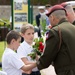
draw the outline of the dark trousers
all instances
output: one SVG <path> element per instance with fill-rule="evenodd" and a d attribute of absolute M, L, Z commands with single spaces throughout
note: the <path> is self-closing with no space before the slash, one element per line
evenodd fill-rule
<path fill-rule="evenodd" d="M 0 67 L 2 67 L 2 63 L 0 61 Z"/>
<path fill-rule="evenodd" d="M 23 74 L 21 75 L 41 75 L 40 71 L 35 71 L 37 72 L 33 72 L 30 74 L 21 73 Z"/>
<path fill-rule="evenodd" d="M 41 29 L 39 27 L 38 33 L 38 37 L 41 37 Z"/>

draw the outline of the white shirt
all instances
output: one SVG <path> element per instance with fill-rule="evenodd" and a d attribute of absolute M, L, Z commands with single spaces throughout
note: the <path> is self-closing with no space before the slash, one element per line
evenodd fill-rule
<path fill-rule="evenodd" d="M 18 57 L 17 53 L 16 53 L 12 50 L 8 48 L 6 48 L 3 54 L 2 61 L 2 66 L 3 72 L 4 70 L 7 74 L 8 75 L 22 75 L 22 72 L 20 68 L 24 65 L 24 64 L 20 58 Z"/>
<path fill-rule="evenodd" d="M 26 57 L 24 58 L 26 58 L 30 61 L 33 61 L 30 56 L 27 55 L 31 53 L 33 49 L 32 46 L 31 46 L 25 41 L 23 41 L 23 44 L 22 42 L 17 51 L 17 52 L 20 58 Z M 32 70 L 33 71 L 38 71 L 37 67 Z"/>

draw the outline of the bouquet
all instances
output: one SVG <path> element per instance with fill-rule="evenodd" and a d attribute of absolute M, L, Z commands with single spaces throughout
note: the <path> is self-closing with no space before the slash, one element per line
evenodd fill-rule
<path fill-rule="evenodd" d="M 30 54 L 27 55 L 29 56 L 34 60 L 36 58 L 36 54 L 40 56 L 42 55 L 44 47 L 44 42 L 43 38 L 39 38 L 39 40 L 38 38 L 34 39 L 33 50 Z"/>

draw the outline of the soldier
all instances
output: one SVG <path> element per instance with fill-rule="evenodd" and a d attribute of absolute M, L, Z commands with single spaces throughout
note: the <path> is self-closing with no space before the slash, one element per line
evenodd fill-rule
<path fill-rule="evenodd" d="M 75 75 L 75 34 L 74 36 L 75 30 L 75 26 L 73 25 L 69 22 L 68 21 L 66 17 L 66 11 L 63 7 L 59 5 L 56 5 L 52 7 L 47 15 L 49 18 L 52 26 L 53 26 L 52 30 L 51 28 L 48 34 L 48 37 L 46 41 L 46 46 L 44 52 L 44 53 L 37 62 L 38 63 L 35 63 L 33 67 L 37 66 L 39 70 L 46 68 L 53 63 L 55 70 L 56 74 L 59 75 Z"/>
<path fill-rule="evenodd" d="M 75 25 L 75 15 L 72 5 L 66 2 L 60 4 L 66 9 L 67 13 L 67 15 L 68 21 L 74 25 Z"/>

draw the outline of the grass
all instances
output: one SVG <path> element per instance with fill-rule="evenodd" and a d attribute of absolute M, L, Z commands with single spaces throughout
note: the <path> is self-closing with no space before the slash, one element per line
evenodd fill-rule
<path fill-rule="evenodd" d="M 4 51 L 5 46 L 5 42 L 4 41 L 0 41 L 0 63 L 2 60 L 2 55 Z"/>
<path fill-rule="evenodd" d="M 4 50 L 5 46 L 5 42 L 4 41 L 0 41 L 0 62 L 2 62 L 2 57 Z M 0 69 L 1 70 L 2 70 L 1 66 Z"/>
<path fill-rule="evenodd" d="M 1 66 L 0 68 L 0 72 L 2 70 Z"/>

